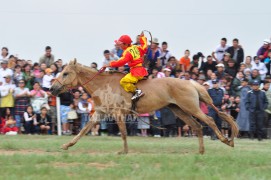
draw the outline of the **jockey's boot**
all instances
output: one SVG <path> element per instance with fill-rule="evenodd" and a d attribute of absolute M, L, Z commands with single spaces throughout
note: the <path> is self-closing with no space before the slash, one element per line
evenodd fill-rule
<path fill-rule="evenodd" d="M 138 89 L 134 92 L 136 93 L 132 96 L 132 98 L 130 99 L 135 100 L 145 95 L 144 94 L 142 91 L 143 90 Z"/>

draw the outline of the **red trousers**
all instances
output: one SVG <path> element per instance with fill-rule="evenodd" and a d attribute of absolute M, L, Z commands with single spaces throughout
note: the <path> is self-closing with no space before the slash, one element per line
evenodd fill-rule
<path fill-rule="evenodd" d="M 7 127 L 6 126 L 3 130 L 4 133 L 11 132 L 9 131 L 14 131 L 18 132 L 18 128 L 16 127 L 11 127 L 13 128 Z"/>

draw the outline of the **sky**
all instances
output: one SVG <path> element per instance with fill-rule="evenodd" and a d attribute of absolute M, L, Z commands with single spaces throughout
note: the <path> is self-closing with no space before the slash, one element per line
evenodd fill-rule
<path fill-rule="evenodd" d="M 168 42 L 171 53 L 178 59 L 183 56 L 184 50 L 189 49 L 192 55 L 199 51 L 208 56 L 219 44 L 221 38 L 226 37 L 229 41 L 230 46 L 233 38 L 238 38 L 245 52 L 245 55 L 255 55 L 257 50 L 262 44 L 264 39 L 271 37 L 270 25 L 271 13 L 270 9 L 271 5 L 271 0 L 265 0 L 258 1 L 250 0 L 229 0 L 225 1 L 211 0 L 169 0 L 165 1 L 157 0 L 139 0 L 135 1 L 115 0 L 17 0 L 11 0 L 5 1 L 1 0 L 0 13 L 1 24 L 0 31 L 0 47 L 4 46 L 9 48 L 11 54 L 18 55 L 19 58 L 26 59 L 30 59 L 36 63 L 43 54 L 45 46 L 51 46 L 56 59 L 61 58 L 65 63 L 74 58 L 83 64 L 88 65 L 92 62 L 97 62 L 101 67 L 103 59 L 103 50 L 114 48 L 114 41 L 124 34 L 129 34 L 133 40 L 143 30 L 147 30 L 151 31 L 153 37 L 158 38 L 160 43 L 164 41 Z"/>

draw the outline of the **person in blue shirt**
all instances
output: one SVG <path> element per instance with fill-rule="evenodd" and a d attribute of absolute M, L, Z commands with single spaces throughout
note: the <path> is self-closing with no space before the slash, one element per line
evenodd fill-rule
<path fill-rule="evenodd" d="M 212 80 L 213 88 L 208 90 L 208 92 L 213 101 L 213 104 L 220 110 L 221 110 L 221 106 L 223 101 L 224 93 L 222 89 L 220 87 L 219 89 L 219 84 L 218 80 Z M 208 115 L 213 118 L 218 128 L 221 129 L 221 125 L 222 121 L 219 117 L 216 111 L 213 109 L 209 107 L 208 110 Z M 214 132 L 211 129 L 210 135 L 211 133 L 211 139 L 213 140 L 217 139 Z"/>
<path fill-rule="evenodd" d="M 262 139 L 263 133 L 263 128 L 265 109 L 267 108 L 268 104 L 268 100 L 267 100 L 265 92 L 259 89 L 260 82 L 255 80 L 255 81 L 252 82 L 252 90 L 248 92 L 247 97 L 246 95 L 246 100 L 245 104 L 246 108 L 249 112 L 250 122 L 250 138 L 253 139 L 254 139 L 255 134 L 256 134 L 259 141 L 263 140 Z"/>

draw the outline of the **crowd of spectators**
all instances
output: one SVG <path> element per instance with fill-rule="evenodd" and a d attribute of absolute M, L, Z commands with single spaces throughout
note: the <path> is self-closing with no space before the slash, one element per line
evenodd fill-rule
<path fill-rule="evenodd" d="M 244 50 L 237 39 L 233 39 L 230 46 L 226 38 L 222 38 L 220 43 L 210 54 L 205 56 L 200 52 L 191 54 L 190 50 L 185 50 L 183 57 L 177 58 L 169 51 L 167 42 L 162 42 L 161 47 L 158 38 L 153 38 L 146 54 L 146 67 L 149 73 L 148 79 L 159 78 L 176 78 L 196 81 L 205 87 L 218 109 L 233 116 L 240 129 L 240 137 L 252 137 L 256 134 L 259 139 L 269 136 L 271 105 L 271 91 L 270 87 L 271 45 L 269 39 L 264 40 L 263 44 L 253 56 L 245 55 Z M 1 52 L 0 87 L 1 98 L 0 105 L 0 133 L 5 134 L 56 134 L 57 115 L 56 97 L 51 94 L 49 90 L 54 80 L 65 66 L 61 59 L 55 59 L 51 47 L 47 46 L 44 53 L 38 62 L 33 63 L 32 60 L 25 60 L 9 54 L 8 48 L 3 47 Z M 127 127 L 129 135 L 152 136 L 157 137 L 166 136 L 193 136 L 197 135 L 191 128 L 175 117 L 176 116 L 166 107 L 153 113 L 141 114 L 139 119 L 127 117 Z M 77 134 L 86 124 L 95 110 L 91 96 L 81 87 L 72 91 L 60 94 L 60 110 L 63 135 Z M 113 119 L 105 119 L 88 133 L 92 135 L 110 135 L 114 136 L 119 134 L 117 126 Z M 225 122 L 220 120 L 214 110 L 200 102 L 201 111 L 213 118 L 225 137 L 229 136 L 231 127 Z M 123 51 L 116 45 L 112 50 L 103 50 L 104 59 L 103 64 L 108 64 L 122 56 Z M 125 65 L 116 69 L 110 67 L 109 69 L 125 73 L 129 72 L 129 67 Z M 204 135 L 216 138 L 213 133 L 204 125 Z M 97 63 L 92 61 L 90 68 L 98 69 Z M 139 38 L 137 37 L 134 45 L 140 45 Z M 159 126 L 166 127 L 163 131 L 154 127 Z M 150 122 L 155 126 L 151 127 L 143 122 Z M 252 114 L 259 114 L 251 118 Z"/>

